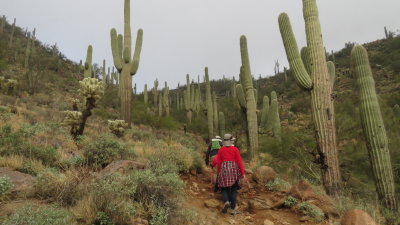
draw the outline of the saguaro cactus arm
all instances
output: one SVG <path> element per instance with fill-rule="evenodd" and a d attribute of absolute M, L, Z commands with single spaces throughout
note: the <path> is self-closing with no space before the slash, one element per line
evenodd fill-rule
<path fill-rule="evenodd" d="M 240 107 L 245 109 L 246 108 L 246 104 L 247 104 L 243 88 L 241 84 L 237 84 L 236 87 L 236 93 L 237 97 Z"/>
<path fill-rule="evenodd" d="M 141 51 L 142 47 L 143 37 L 143 30 L 141 29 L 139 29 L 137 33 L 137 37 L 135 46 L 135 50 L 132 61 L 131 71 L 131 75 L 135 75 L 138 69 L 139 65 Z"/>
<path fill-rule="evenodd" d="M 299 51 L 296 40 L 293 33 L 289 17 L 286 13 L 282 13 L 279 17 L 279 25 L 281 33 L 289 64 L 292 71 L 293 71 L 294 77 L 298 85 L 302 88 L 308 90 L 312 89 L 313 85 L 312 81 L 300 56 Z"/>
<path fill-rule="evenodd" d="M 116 29 L 112 28 L 110 33 L 111 37 L 111 42 L 112 52 L 114 64 L 117 70 L 120 72 L 122 69 L 121 55 L 120 54 L 119 43 L 117 35 Z"/>

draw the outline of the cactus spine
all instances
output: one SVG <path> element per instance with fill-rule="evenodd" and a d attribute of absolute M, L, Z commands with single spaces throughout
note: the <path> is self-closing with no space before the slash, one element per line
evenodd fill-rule
<path fill-rule="evenodd" d="M 11 47 L 12 47 L 13 41 L 15 30 L 16 22 L 16 18 L 14 18 L 14 22 L 12 26 L 12 29 L 10 37 L 8 46 Z"/>
<path fill-rule="evenodd" d="M 147 105 L 148 105 L 148 95 L 147 88 L 147 84 L 145 84 L 144 89 L 144 104 Z"/>
<path fill-rule="evenodd" d="M 219 112 L 219 132 L 221 137 L 223 137 L 225 133 L 225 117 L 223 112 Z"/>
<path fill-rule="evenodd" d="M 169 99 L 169 87 L 167 86 L 167 82 L 165 82 L 165 84 L 163 96 L 163 104 L 165 108 L 165 114 L 168 118 L 170 116 Z"/>
<path fill-rule="evenodd" d="M 91 45 L 89 45 L 87 50 L 87 54 L 84 68 L 84 78 L 90 78 L 92 75 L 92 57 L 93 49 Z"/>
<path fill-rule="evenodd" d="M 212 94 L 213 100 L 213 114 L 214 128 L 217 132 L 218 130 L 219 121 L 218 116 L 218 110 L 217 99 L 215 91 L 214 90 Z"/>
<path fill-rule="evenodd" d="M 154 85 L 152 90 L 153 100 L 154 105 L 156 106 L 158 101 L 157 102 L 158 98 L 157 100 L 158 96 L 158 87 L 159 83 L 157 78 L 154 82 Z"/>
<path fill-rule="evenodd" d="M 329 76 L 322 36 L 318 15 L 316 0 L 303 0 L 303 13 L 306 26 L 307 42 L 309 61 L 303 61 L 300 57 L 296 41 L 287 14 L 283 13 L 279 16 L 279 25 L 281 34 L 292 73 L 296 81 L 301 88 L 309 91 L 311 95 L 312 116 L 315 127 L 315 134 L 318 152 L 321 163 L 323 184 L 327 193 L 336 196 L 340 194 L 341 190 L 341 177 L 339 167 L 336 139 L 335 117 L 332 96 L 332 87 Z M 306 69 L 306 65 L 310 69 L 308 72 Z"/>
<path fill-rule="evenodd" d="M 256 103 L 255 90 L 253 86 L 253 82 L 250 65 L 247 46 L 247 39 L 243 34 L 240 39 L 240 43 L 241 57 L 242 63 L 240 77 L 241 86 L 238 87 L 240 91 L 236 93 L 238 97 L 239 102 L 242 108 L 245 108 L 247 123 L 247 128 L 249 143 L 249 150 L 251 159 L 255 159 L 255 157 L 258 147 L 258 128 L 256 108 Z"/>
<path fill-rule="evenodd" d="M 209 80 L 208 67 L 205 67 L 205 73 L 206 91 L 206 99 L 207 115 L 208 133 L 208 137 L 210 141 L 213 137 L 214 132 L 213 121 L 213 106 L 212 99 L 210 82 Z"/>
<path fill-rule="evenodd" d="M 269 110 L 270 102 L 268 101 L 270 101 L 268 96 L 264 96 L 263 101 L 263 106 L 261 116 L 260 129 L 263 133 L 266 129 L 267 123 Z"/>
<path fill-rule="evenodd" d="M 378 100 L 375 89 L 375 85 L 366 49 L 363 46 L 355 45 L 351 53 L 351 59 L 357 80 L 357 84 L 360 94 L 360 110 L 363 128 L 367 143 L 368 152 L 375 180 L 375 184 L 378 195 L 383 205 L 389 209 L 393 210 L 397 209 L 397 204 L 395 196 L 395 191 L 393 171 L 391 164 L 389 148 L 388 147 L 388 140 Z"/>
<path fill-rule="evenodd" d="M 131 127 L 131 101 L 132 93 L 131 95 L 132 85 L 132 76 L 134 76 L 138 70 L 143 37 L 143 32 L 140 28 L 137 33 L 137 38 L 133 57 L 132 59 L 132 54 L 131 47 L 132 47 L 130 19 L 130 0 L 124 0 L 124 36 L 117 36 L 116 29 L 112 29 L 110 34 L 111 36 L 111 41 L 112 53 L 115 66 L 120 74 L 120 88 L 121 108 L 121 117 L 128 125 L 128 127 Z"/>

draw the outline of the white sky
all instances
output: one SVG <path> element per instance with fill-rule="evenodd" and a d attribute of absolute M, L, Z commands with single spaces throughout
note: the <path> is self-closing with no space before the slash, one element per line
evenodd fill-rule
<path fill-rule="evenodd" d="M 298 0 L 141 0 L 131 0 L 131 12 L 133 44 L 136 38 L 136 32 L 139 27 L 144 30 L 144 39 L 139 70 L 133 79 L 138 85 L 138 91 L 142 90 L 145 83 L 152 87 L 154 81 L 157 77 L 162 85 L 166 80 L 173 89 L 179 83 L 185 83 L 185 76 L 188 72 L 193 78 L 200 74 L 202 78 L 205 65 L 209 67 L 211 80 L 238 74 L 240 63 L 239 39 L 242 34 L 247 35 L 252 72 L 257 78 L 260 73 L 264 77 L 273 74 L 274 62 L 277 58 L 282 65 L 288 65 L 279 31 L 277 19 L 280 12 L 285 12 L 289 14 L 299 46 L 304 46 L 305 40 L 304 21 L 302 15 L 302 1 Z M 0 15 L 5 14 L 10 22 L 16 16 L 19 27 L 37 28 L 37 36 L 42 42 L 50 44 L 57 43 L 61 52 L 78 63 L 80 59 L 85 59 L 87 44 L 92 44 L 94 49 L 93 61 L 102 66 L 102 60 L 107 59 L 107 66 L 112 66 L 112 61 L 109 32 L 112 27 L 117 28 L 118 33 L 123 33 L 123 0 L 0 0 Z M 341 49 L 348 41 L 362 43 L 384 38 L 383 26 L 394 31 L 400 28 L 400 0 L 318 0 L 324 43 L 328 51 Z"/>

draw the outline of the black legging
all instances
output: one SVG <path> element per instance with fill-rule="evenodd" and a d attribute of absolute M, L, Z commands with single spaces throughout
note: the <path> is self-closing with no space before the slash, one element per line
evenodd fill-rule
<path fill-rule="evenodd" d="M 236 182 L 235 184 L 230 187 L 221 188 L 223 199 L 224 202 L 230 202 L 231 209 L 235 209 L 236 207 L 237 190 L 239 189 L 238 183 Z"/>

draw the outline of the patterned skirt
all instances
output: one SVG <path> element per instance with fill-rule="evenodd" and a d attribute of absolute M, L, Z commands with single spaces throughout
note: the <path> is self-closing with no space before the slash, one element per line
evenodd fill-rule
<path fill-rule="evenodd" d="M 224 161 L 226 162 L 222 162 L 221 165 L 220 171 L 218 175 L 218 187 L 222 188 L 226 187 L 230 187 L 236 183 L 242 176 L 242 175 L 238 166 L 236 162 L 234 161 Z"/>

